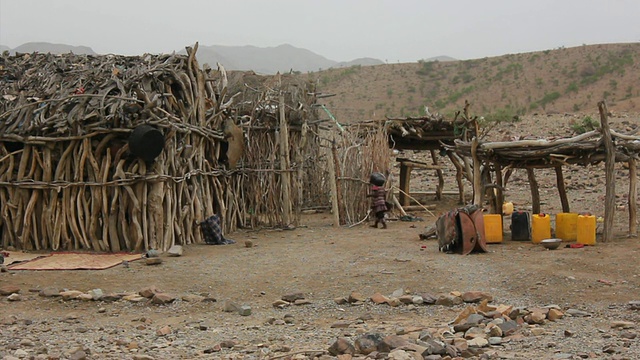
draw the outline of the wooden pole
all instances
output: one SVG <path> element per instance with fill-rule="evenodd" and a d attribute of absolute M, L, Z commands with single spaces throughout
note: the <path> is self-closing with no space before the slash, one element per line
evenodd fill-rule
<path fill-rule="evenodd" d="M 558 190 L 562 206 L 562 211 L 566 213 L 570 212 L 570 208 L 567 196 L 563 175 L 562 166 L 556 166 L 555 169 Z"/>
<path fill-rule="evenodd" d="M 532 213 L 537 214 L 541 213 L 540 204 L 540 197 L 539 192 L 538 185 L 533 168 L 526 167 L 532 198 Z"/>
<path fill-rule="evenodd" d="M 482 194 L 481 182 L 480 162 L 477 156 L 478 139 L 475 135 L 472 141 L 471 153 L 473 161 L 473 204 L 476 205 L 481 206 Z"/>
<path fill-rule="evenodd" d="M 503 214 L 504 194 L 504 190 L 502 174 L 502 166 L 498 163 L 494 163 L 495 171 L 496 183 L 497 187 L 496 200 L 497 213 L 502 216 Z"/>
<path fill-rule="evenodd" d="M 284 94 L 281 93 L 279 97 L 279 103 L 280 121 L 279 125 L 280 147 L 280 161 L 282 188 L 283 221 L 285 227 L 291 224 L 292 209 L 290 193 L 290 174 L 288 170 L 290 169 L 289 148 L 289 143 L 288 128 L 285 116 L 285 105 Z"/>
<path fill-rule="evenodd" d="M 444 178 L 442 169 L 437 168 L 439 169 L 436 170 L 436 174 L 438 178 L 438 184 L 436 190 L 436 200 L 441 200 L 442 198 L 442 194 L 444 187 Z M 430 150 L 431 157 L 434 165 L 439 165 L 435 150 Z"/>
<path fill-rule="evenodd" d="M 327 147 L 326 150 L 326 159 L 327 163 L 328 177 L 330 188 L 331 193 L 330 195 L 332 207 L 333 223 L 334 227 L 340 227 L 340 218 L 338 201 L 337 190 L 336 176 L 335 171 L 335 166 L 332 153 L 331 148 Z"/>
<path fill-rule="evenodd" d="M 411 165 L 400 162 L 400 189 L 403 191 L 399 193 L 399 201 L 402 206 L 406 206 L 410 205 L 410 200 L 406 194 L 410 194 L 410 180 L 412 168 Z"/>
<path fill-rule="evenodd" d="M 637 238 L 637 166 L 635 158 L 631 158 L 629 161 L 629 174 L 630 178 L 629 187 L 628 203 L 629 209 L 629 237 Z"/>
<path fill-rule="evenodd" d="M 600 101 L 598 105 L 600 116 L 602 133 L 606 156 L 605 165 L 606 184 L 605 203 L 605 210 L 603 234 L 602 242 L 608 242 L 613 240 L 613 228 L 615 209 L 615 175 L 614 171 L 615 159 L 615 150 L 608 123 L 608 112 L 606 104 L 604 101 Z"/>
<path fill-rule="evenodd" d="M 454 165 L 456 169 L 456 181 L 458 186 L 459 194 L 459 204 L 463 205 L 465 202 L 464 185 L 463 183 L 464 169 L 462 165 L 454 155 L 450 152 L 448 152 L 448 156 L 451 161 Z"/>
<path fill-rule="evenodd" d="M 335 139 L 332 143 L 331 149 L 332 159 L 334 163 L 334 169 L 336 181 L 336 193 L 338 204 L 339 221 L 342 223 L 344 222 L 344 218 L 346 213 L 344 201 L 344 198 L 342 194 L 342 185 L 340 180 L 342 176 L 342 173 L 340 165 L 340 161 L 338 155 Z"/>

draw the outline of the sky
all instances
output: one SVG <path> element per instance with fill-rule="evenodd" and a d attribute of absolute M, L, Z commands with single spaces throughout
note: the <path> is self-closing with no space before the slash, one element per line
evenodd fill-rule
<path fill-rule="evenodd" d="M 111 53 L 129 55 L 178 51 L 197 42 L 203 45 L 215 45 L 273 47 L 284 44 L 306 49 L 335 61 L 348 61 L 358 58 L 369 57 L 388 62 L 411 62 L 444 55 L 459 59 L 471 59 L 592 44 L 640 42 L 640 0 L 314 0 L 73 0 L 0 0 L 0 44 L 13 48 L 27 42 L 47 42 L 90 47 L 99 54 Z"/>

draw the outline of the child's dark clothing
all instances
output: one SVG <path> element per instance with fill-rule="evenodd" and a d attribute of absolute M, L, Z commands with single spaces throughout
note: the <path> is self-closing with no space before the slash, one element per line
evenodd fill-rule
<path fill-rule="evenodd" d="M 382 223 L 384 229 L 387 227 L 384 218 L 385 212 L 389 210 L 386 205 L 386 192 L 384 187 L 380 186 L 372 185 L 371 189 L 372 205 L 372 210 L 375 214 L 376 217 L 375 224 L 372 226 L 377 228 L 378 223 Z"/>

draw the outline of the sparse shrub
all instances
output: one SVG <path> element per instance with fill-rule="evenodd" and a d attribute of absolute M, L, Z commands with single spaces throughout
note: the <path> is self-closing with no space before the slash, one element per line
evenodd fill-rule
<path fill-rule="evenodd" d="M 577 134 L 582 134 L 596 129 L 600 127 L 600 124 L 590 116 L 587 116 L 582 119 L 582 121 L 571 125 L 572 130 Z"/>
<path fill-rule="evenodd" d="M 575 82 L 571 82 L 573 83 L 570 83 L 566 90 L 566 93 L 575 92 L 579 91 L 578 90 L 578 86 Z"/>

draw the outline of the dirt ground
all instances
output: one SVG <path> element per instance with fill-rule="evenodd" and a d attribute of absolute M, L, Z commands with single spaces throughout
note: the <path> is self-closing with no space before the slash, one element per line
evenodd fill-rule
<path fill-rule="evenodd" d="M 484 350 L 493 358 L 513 359 L 602 358 L 637 359 L 640 354 L 638 340 L 624 341 L 612 327 L 613 321 L 629 321 L 640 327 L 640 311 L 628 309 L 628 302 L 640 300 L 640 240 L 627 237 L 626 189 L 621 184 L 615 241 L 581 249 L 560 248 L 551 252 L 529 242 L 509 240 L 509 217 L 505 218 L 505 242 L 489 245 L 489 253 L 463 256 L 438 252 L 437 240 L 419 240 L 419 234 L 437 218 L 425 212 L 412 213 L 424 220 L 414 222 L 390 221 L 387 230 L 370 228 L 366 223 L 352 227 L 331 227 L 332 216 L 327 212 L 303 215 L 301 226 L 292 230 L 264 229 L 260 231 L 239 231 L 229 235 L 237 244 L 221 246 L 193 245 L 185 247 L 183 257 L 165 257 L 162 265 L 148 266 L 142 260 L 100 271 L 17 271 L 0 274 L 0 286 L 13 285 L 21 288 L 22 301 L 0 300 L 0 358 L 36 358 L 35 354 L 48 354 L 49 358 L 72 358 L 76 348 L 81 347 L 90 359 L 283 358 L 304 350 L 325 351 L 339 337 L 353 338 L 360 334 L 373 331 L 389 335 L 407 327 L 446 328 L 464 306 L 448 307 L 436 305 L 401 306 L 375 305 L 368 301 L 358 305 L 337 304 L 335 299 L 349 296 L 354 290 L 368 298 L 375 293 L 389 295 L 400 289 L 407 294 L 445 294 L 455 291 L 482 291 L 494 295 L 494 303 L 524 307 L 556 305 L 563 309 L 578 309 L 589 313 L 588 317 L 566 317 L 558 322 L 545 324 L 546 333 Z M 66 301 L 41 297 L 34 291 L 48 287 L 86 291 L 99 288 L 106 293 L 134 293 L 151 286 L 179 297 L 189 294 L 210 295 L 217 302 L 196 302 L 178 301 L 162 306 L 147 303 Z M 602 217 L 603 170 L 578 168 L 569 170 L 569 196 L 576 211 L 589 211 Z M 517 208 L 526 210 L 530 205 L 526 175 L 516 173 L 507 192 L 507 200 L 513 201 Z M 543 210 L 552 214 L 559 212 L 560 207 L 550 174 L 540 176 Z M 278 309 L 271 305 L 284 295 L 301 292 L 310 303 Z M 251 315 L 245 316 L 222 310 L 230 303 L 251 306 Z M 455 196 L 436 202 L 435 215 L 457 206 Z M 430 189 L 429 173 L 417 173 L 414 178 L 416 188 Z M 166 325 L 172 330 L 169 335 L 159 336 L 156 331 Z M 233 341 L 235 347 L 216 349 L 224 341 Z M 331 327 L 339 322 L 349 322 L 349 327 Z M 623 182 L 626 171 L 620 167 L 619 176 Z M 277 322 L 292 315 L 291 323 Z M 617 352 L 606 352 L 609 346 L 616 346 Z M 253 247 L 244 247 L 247 240 L 253 241 Z M 15 355 L 22 349 L 29 355 Z M 447 180 L 447 188 L 455 183 Z"/>

